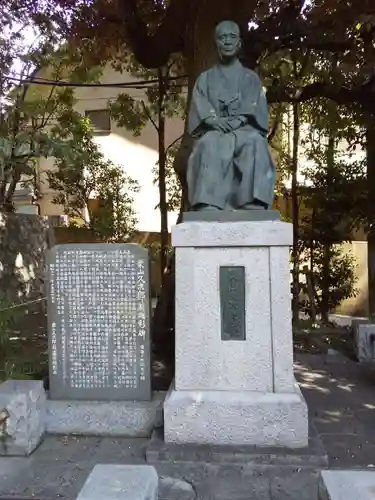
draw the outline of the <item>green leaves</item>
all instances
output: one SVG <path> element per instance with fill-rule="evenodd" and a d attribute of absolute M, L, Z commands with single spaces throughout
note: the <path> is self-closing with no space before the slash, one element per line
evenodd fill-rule
<path fill-rule="evenodd" d="M 172 78 L 184 71 L 184 60 L 179 54 L 170 57 L 168 67 L 164 67 L 154 70 L 146 69 L 140 65 L 132 54 L 127 53 L 124 58 L 124 63 L 116 66 L 116 70 L 125 70 L 134 77 L 150 82 L 147 86 L 139 90 L 140 96 L 136 98 L 128 93 L 121 93 L 115 101 L 108 103 L 112 118 L 116 121 L 118 126 L 123 127 L 132 132 L 134 136 L 139 136 L 147 125 L 151 123 L 155 130 L 155 134 L 160 135 L 159 123 L 160 111 L 165 118 L 176 116 L 184 116 L 186 105 L 186 100 L 181 83 L 177 84 Z M 167 196 L 167 211 L 179 210 L 182 191 L 180 183 L 173 167 L 174 158 L 180 144 L 180 140 L 171 147 L 165 143 L 162 147 L 166 149 L 165 180 Z M 158 162 L 152 170 L 154 184 L 160 184 Z M 159 202 L 155 208 L 161 207 Z"/>
<path fill-rule="evenodd" d="M 73 224 L 83 225 L 94 232 L 101 240 L 110 242 L 123 241 L 127 240 L 135 230 L 136 216 L 133 206 L 134 202 L 133 195 L 138 192 L 139 188 L 138 184 L 127 176 L 123 169 L 106 160 L 93 140 L 93 131 L 88 120 L 73 111 L 69 116 L 65 113 L 54 127 L 54 135 L 65 139 L 54 144 L 55 170 L 47 172 L 49 185 L 56 193 L 52 202 L 63 206 L 65 214 L 73 220 Z M 65 127 L 69 121 L 69 134 Z"/>
<path fill-rule="evenodd" d="M 315 241 L 313 246 L 306 248 L 302 256 L 302 262 L 308 264 L 313 264 L 311 276 L 314 293 L 315 310 L 319 314 L 325 311 L 329 312 L 334 310 L 345 300 L 356 296 L 358 292 L 356 285 L 357 280 L 356 273 L 357 265 L 356 260 L 352 254 L 342 245 L 337 245 L 326 248 L 322 243 Z M 301 281 L 300 286 L 306 298 L 309 294 L 309 286 L 307 281 Z M 302 299 L 302 305 L 306 312 L 311 312 L 311 306 L 307 301 Z M 327 268 L 329 272 L 327 275 Z"/>
<path fill-rule="evenodd" d="M 112 117 L 117 123 L 118 127 L 123 127 L 132 132 L 134 136 L 139 136 L 149 120 L 150 115 L 143 101 L 137 100 L 127 94 L 124 93 L 119 95 L 117 99 L 113 102 L 108 104 Z"/>
<path fill-rule="evenodd" d="M 81 123 L 81 118 L 73 109 L 75 102 L 74 89 L 55 85 L 17 84 L 6 78 L 0 78 L 0 210 L 12 210 L 12 201 L 16 187 L 21 183 L 35 184 L 35 167 L 39 157 L 62 156 L 74 157 L 77 149 L 70 143 L 72 136 L 83 137 L 88 124 Z M 97 79 L 103 68 L 83 62 L 81 49 L 62 42 L 59 30 L 68 20 L 68 8 L 75 4 L 69 1 L 63 8 L 56 6 L 56 2 L 36 2 L 8 2 L 7 16 L 0 15 L 0 74 L 18 76 L 21 81 L 31 78 L 48 79 L 52 81 L 62 80 L 85 83 Z"/>

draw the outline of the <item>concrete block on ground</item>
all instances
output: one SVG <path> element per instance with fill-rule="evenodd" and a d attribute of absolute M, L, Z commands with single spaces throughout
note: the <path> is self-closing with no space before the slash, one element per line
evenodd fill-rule
<path fill-rule="evenodd" d="M 294 393 L 264 393 L 246 391 L 238 392 L 210 391 L 179 391 L 171 390 L 167 396 L 164 405 L 164 435 L 166 443 L 189 444 L 236 445 L 273 446 L 277 447 L 300 448 L 308 446 L 308 412 L 306 403 L 297 385 Z"/>
<path fill-rule="evenodd" d="M 375 472 L 371 471 L 325 470 L 327 471 L 322 471 L 319 487 L 319 500 L 373 500 L 375 497 Z"/>
<path fill-rule="evenodd" d="M 48 433 L 57 434 L 112 436 L 141 437 L 149 437 L 155 427 L 163 425 L 162 407 L 166 392 L 155 392 L 151 401 L 127 401 L 123 402 L 117 401 L 110 402 L 96 401 L 73 401 L 47 400 L 46 417 L 46 429 Z"/>
<path fill-rule="evenodd" d="M 158 476 L 154 467 L 145 465 L 135 466 L 104 464 L 98 464 L 93 469 L 78 496 L 76 500 L 157 500 L 158 494 Z"/>
<path fill-rule="evenodd" d="M 28 455 L 34 451 L 41 441 L 45 432 L 45 407 L 46 395 L 44 390 L 42 381 L 26 380 L 9 380 L 0 385 L 0 413 L 2 417 L 0 425 L 0 455 L 8 455 L 21 456 Z"/>
<path fill-rule="evenodd" d="M 354 332 L 354 336 L 357 356 L 359 362 L 364 362 L 362 363 L 370 362 L 375 363 L 375 326 L 372 322 L 366 321 L 354 320 L 352 324 Z"/>

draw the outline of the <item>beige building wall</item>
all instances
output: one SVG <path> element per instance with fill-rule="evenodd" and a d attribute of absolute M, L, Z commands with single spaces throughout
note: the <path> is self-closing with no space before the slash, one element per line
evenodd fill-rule
<path fill-rule="evenodd" d="M 356 274 L 357 278 L 356 287 L 358 291 L 356 297 L 345 300 L 336 311 L 336 313 L 353 316 L 364 316 L 368 315 L 368 267 L 367 260 L 368 256 L 367 249 L 367 241 L 354 241 L 351 243 L 344 243 L 343 247 L 355 257 L 357 267 Z"/>
<path fill-rule="evenodd" d="M 156 209 L 159 199 L 158 186 L 153 184 L 153 177 L 152 170 L 158 159 L 158 138 L 156 130 L 151 123 L 146 126 L 139 137 L 134 137 L 131 132 L 117 126 L 115 122 L 111 120 L 111 133 L 107 135 L 98 135 L 95 139 L 106 159 L 110 159 L 117 165 L 121 166 L 130 177 L 137 180 L 140 186 L 140 192 L 135 195 L 135 207 L 139 220 L 138 229 L 142 231 L 160 231 L 160 211 Z M 75 94 L 77 99 L 75 109 L 84 115 L 88 111 L 106 109 L 110 100 L 114 100 L 122 92 L 126 92 L 135 99 L 146 100 L 143 89 L 122 89 L 106 87 L 99 87 L 83 88 L 76 88 Z M 53 167 L 53 159 L 41 159 L 39 169 L 42 198 L 39 202 L 41 215 L 59 215 L 63 213 L 62 208 L 52 203 L 53 193 L 49 187 L 46 177 L 45 172 Z M 182 135 L 184 124 L 182 118 L 167 119 L 166 128 L 166 147 Z M 120 74 L 107 65 L 100 80 L 101 83 L 122 83 L 136 80 L 125 73 Z M 178 213 L 169 213 L 169 227 L 175 224 Z"/>

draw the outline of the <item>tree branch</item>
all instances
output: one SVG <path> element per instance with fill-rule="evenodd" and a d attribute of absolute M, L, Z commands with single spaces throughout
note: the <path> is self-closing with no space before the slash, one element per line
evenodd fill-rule
<path fill-rule="evenodd" d="M 345 104 L 357 102 L 360 103 L 365 103 L 369 98 L 369 91 L 368 84 L 350 88 L 351 87 L 341 87 L 334 84 L 322 82 L 317 82 L 304 87 L 278 86 L 270 87 L 267 92 L 267 98 L 269 103 L 282 102 L 304 102 L 319 97 L 327 98 L 332 100 L 339 104 Z"/>
<path fill-rule="evenodd" d="M 17 186 L 18 182 L 20 182 L 21 177 L 21 173 L 17 170 L 13 174 L 12 178 L 5 195 L 4 199 L 4 203 L 7 207 L 7 205 L 12 205 L 13 196 Z"/>
<path fill-rule="evenodd" d="M 156 130 L 158 134 L 159 132 L 159 127 L 158 125 L 153 118 L 149 111 L 149 110 L 145 104 L 145 103 L 142 99 L 141 103 L 144 111 L 150 121 Z"/>
<path fill-rule="evenodd" d="M 183 138 L 184 134 L 181 134 L 178 138 L 171 142 L 166 149 L 166 153 L 168 153 L 171 148 L 178 142 Z"/>
<path fill-rule="evenodd" d="M 35 128 L 41 129 L 45 127 L 49 122 L 58 107 L 58 103 L 56 101 L 55 105 L 49 113 L 47 113 L 47 110 L 51 101 L 54 96 L 56 88 L 56 86 L 52 85 L 47 99 L 44 108 L 44 112 L 42 120 L 40 126 Z M 55 76 L 56 78 L 54 79 L 59 80 L 61 77 L 61 71 L 63 68 L 63 64 L 61 61 L 58 68 Z"/>
<path fill-rule="evenodd" d="M 280 122 L 280 117 L 277 117 L 271 127 L 271 130 L 269 131 L 267 139 L 268 139 L 268 142 L 270 142 L 273 140 L 277 133 Z"/>
<path fill-rule="evenodd" d="M 283 11 L 275 13 L 260 23 L 258 29 L 253 29 L 249 31 L 244 41 L 244 51 L 246 55 L 246 59 L 253 62 L 254 56 L 254 52 L 259 54 L 265 51 L 272 53 L 285 49 L 297 48 L 338 53 L 343 53 L 347 51 L 356 49 L 356 39 L 350 37 L 344 30 L 340 36 L 334 26 L 331 17 L 320 21 L 318 26 L 314 24 L 304 17 L 300 16 L 300 10 L 301 4 L 300 3 L 293 8 L 289 5 L 283 7 Z M 317 38 L 317 31 L 321 34 Z"/>
<path fill-rule="evenodd" d="M 165 11 L 163 20 L 153 33 L 150 32 L 146 23 L 142 18 L 138 5 L 137 0 L 118 0 L 121 11 L 122 21 L 125 26 L 129 44 L 138 62 L 147 68 L 157 68 L 166 65 L 171 54 L 183 50 L 184 42 L 184 26 L 188 12 L 189 4 L 190 0 L 171 0 Z"/>

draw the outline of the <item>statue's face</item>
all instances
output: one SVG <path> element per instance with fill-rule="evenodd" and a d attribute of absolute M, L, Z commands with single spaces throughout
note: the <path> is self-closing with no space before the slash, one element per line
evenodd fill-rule
<path fill-rule="evenodd" d="M 230 59 L 236 56 L 240 49 L 241 45 L 241 40 L 239 28 L 235 23 L 231 22 L 223 22 L 217 27 L 215 39 L 220 58 L 225 59 Z"/>

